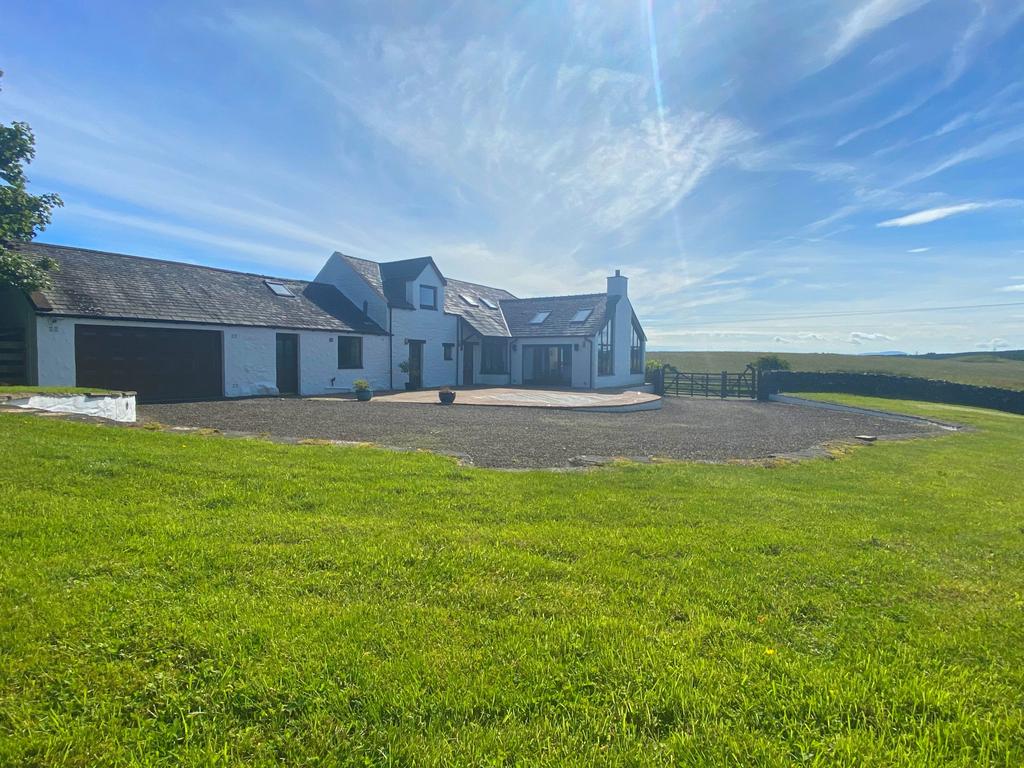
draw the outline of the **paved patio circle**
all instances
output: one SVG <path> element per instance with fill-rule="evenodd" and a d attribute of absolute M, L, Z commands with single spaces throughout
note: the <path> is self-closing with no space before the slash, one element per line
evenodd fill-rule
<path fill-rule="evenodd" d="M 658 458 L 709 461 L 756 459 L 805 452 L 830 441 L 854 441 L 859 436 L 923 436 L 944 431 L 928 423 L 910 423 L 877 415 L 841 412 L 790 404 L 749 401 L 666 397 L 660 410 L 625 413 L 596 413 L 585 410 L 515 407 L 448 407 L 433 403 L 392 402 L 380 397 L 366 403 L 337 398 L 268 398 L 139 406 L 139 420 L 175 425 L 264 434 L 287 438 L 310 438 L 373 443 L 385 446 L 453 453 L 478 466 L 502 468 L 557 468 L 587 465 L 611 457 L 638 459 Z"/>
<path fill-rule="evenodd" d="M 624 412 L 642 410 L 655 410 L 661 408 L 661 396 L 652 393 L 633 390 L 611 390 L 589 391 L 550 389 L 534 389 L 491 387 L 457 388 L 455 406 L 523 407 L 563 409 L 581 409 L 596 412 Z M 438 402 L 438 389 L 381 394 L 375 397 L 378 402 L 393 403 L 434 404 Z"/>

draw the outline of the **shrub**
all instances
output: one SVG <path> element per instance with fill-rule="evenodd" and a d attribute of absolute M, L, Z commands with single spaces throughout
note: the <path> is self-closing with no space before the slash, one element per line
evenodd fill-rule
<path fill-rule="evenodd" d="M 370 383 L 365 379 L 358 379 L 353 382 L 352 387 L 353 391 L 369 391 L 371 387 Z"/>
<path fill-rule="evenodd" d="M 752 364 L 759 372 L 782 370 L 790 370 L 791 366 L 789 362 L 775 354 L 759 356 Z"/>

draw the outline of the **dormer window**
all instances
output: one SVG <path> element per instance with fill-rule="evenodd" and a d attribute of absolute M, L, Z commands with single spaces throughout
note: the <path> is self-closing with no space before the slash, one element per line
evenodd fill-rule
<path fill-rule="evenodd" d="M 435 310 L 438 308 L 437 297 L 437 288 L 433 286 L 421 285 L 419 291 L 419 305 L 421 309 Z"/>
<path fill-rule="evenodd" d="M 481 297 L 481 302 L 488 308 L 493 310 L 497 310 L 499 308 L 497 304 L 486 298 Z"/>
<path fill-rule="evenodd" d="M 268 280 L 264 280 L 265 284 L 276 296 L 283 297 L 289 297 L 294 298 L 295 294 L 286 286 L 282 283 Z"/>
<path fill-rule="evenodd" d="M 469 306 L 478 307 L 479 305 L 472 297 L 466 294 L 460 294 L 460 297 L 463 302 Z"/>
<path fill-rule="evenodd" d="M 551 313 L 550 311 L 541 311 L 536 313 L 530 321 L 529 320 L 530 324 L 538 325 L 544 323 Z"/>

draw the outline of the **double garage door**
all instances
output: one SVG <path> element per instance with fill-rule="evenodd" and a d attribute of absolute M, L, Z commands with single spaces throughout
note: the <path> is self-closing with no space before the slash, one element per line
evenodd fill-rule
<path fill-rule="evenodd" d="M 74 330 L 77 386 L 136 391 L 141 402 L 215 398 L 223 396 L 222 333 L 215 331 L 77 324 Z"/>

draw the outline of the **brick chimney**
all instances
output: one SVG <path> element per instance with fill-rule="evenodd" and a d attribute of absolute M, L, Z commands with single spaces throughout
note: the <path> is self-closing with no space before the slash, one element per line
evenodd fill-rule
<path fill-rule="evenodd" d="M 627 294 L 627 286 L 628 278 L 621 275 L 620 270 L 616 268 L 614 276 L 607 277 L 607 294 L 610 296 L 616 295 L 625 297 Z"/>

